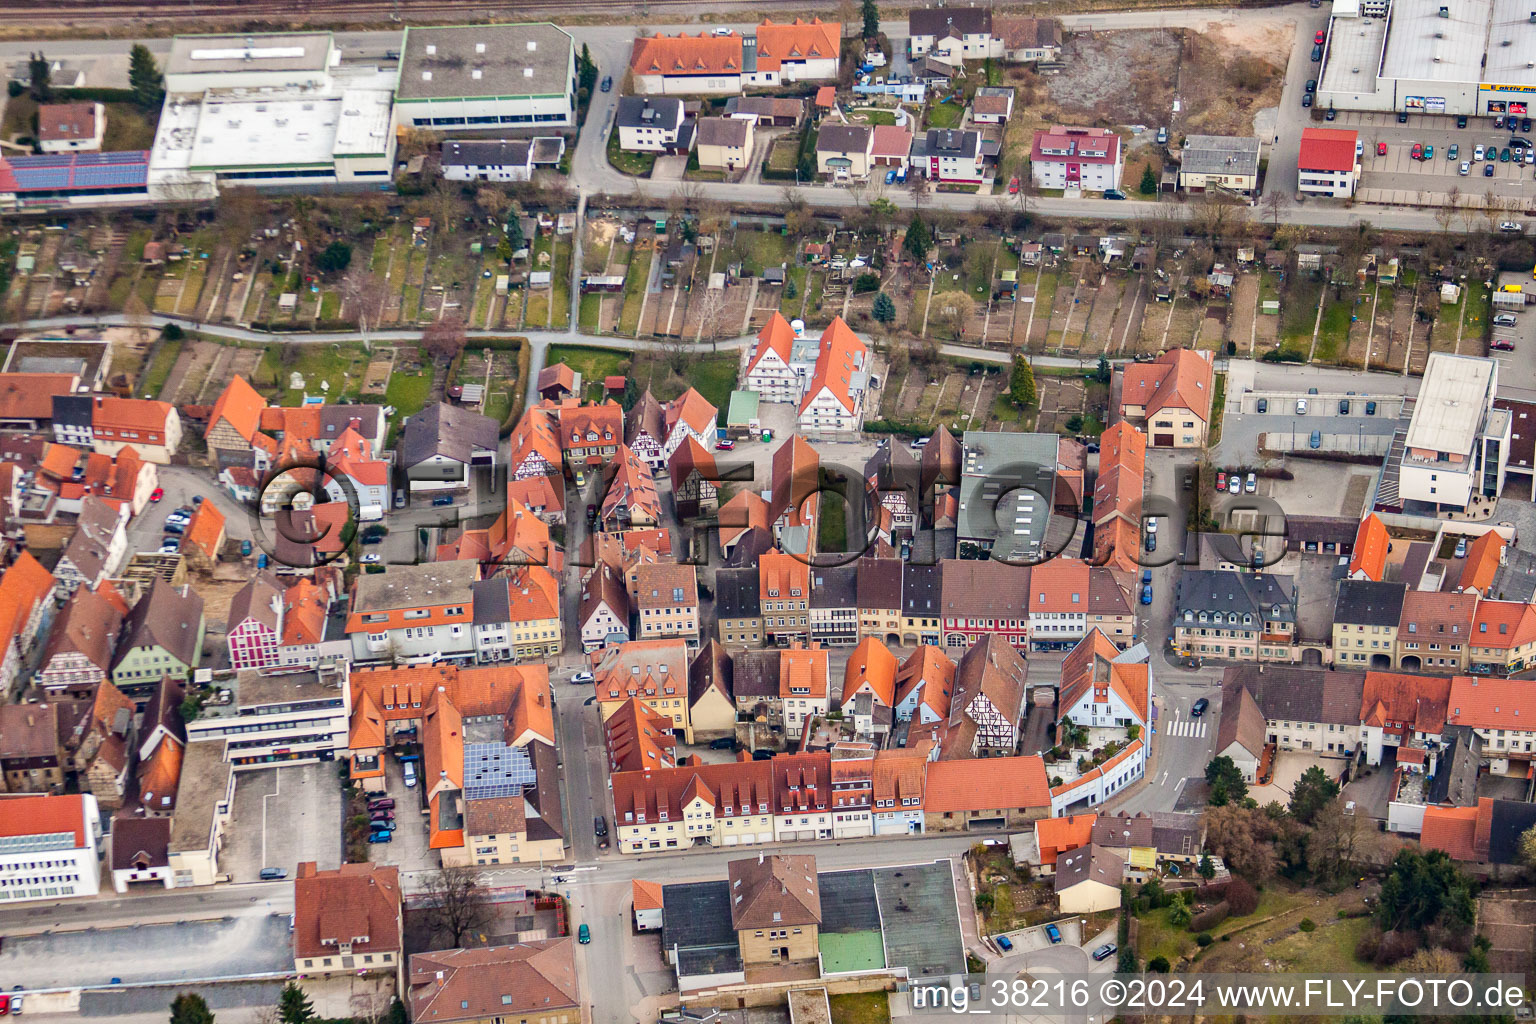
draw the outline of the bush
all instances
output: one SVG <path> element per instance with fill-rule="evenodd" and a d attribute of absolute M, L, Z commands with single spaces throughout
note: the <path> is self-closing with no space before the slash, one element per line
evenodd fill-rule
<path fill-rule="evenodd" d="M 1165 957 L 1159 956 L 1154 958 L 1147 963 L 1147 971 L 1155 973 L 1167 973 L 1171 970 L 1169 962 Z"/>
<path fill-rule="evenodd" d="M 1259 902 L 1259 895 L 1252 885 L 1242 878 L 1234 876 L 1229 882 L 1226 890 L 1225 899 L 1230 907 L 1231 914 L 1235 916 L 1245 916 L 1252 913 L 1257 909 Z"/>
<path fill-rule="evenodd" d="M 1225 901 L 1221 901 L 1193 916 L 1189 925 L 1190 930 L 1196 932 L 1209 932 L 1228 918 L 1231 912 L 1229 904 Z"/>
<path fill-rule="evenodd" d="M 1373 962 L 1376 956 L 1379 944 L 1379 936 L 1375 931 L 1364 934 L 1357 943 L 1355 950 L 1355 955 L 1358 960 L 1365 962 Z"/>
<path fill-rule="evenodd" d="M 1207 932 L 1203 932 L 1196 936 L 1197 945 L 1203 948 L 1212 944 L 1214 940 L 1211 934 Z"/>
<path fill-rule="evenodd" d="M 855 279 L 853 285 L 854 294 L 860 294 L 877 291 L 880 286 L 880 279 L 878 275 L 872 272 L 863 272 Z"/>
<path fill-rule="evenodd" d="M 1378 967 L 1390 966 L 1412 955 L 1420 947 L 1417 933 L 1401 930 L 1393 930 L 1382 934 L 1377 945 L 1373 962 Z"/>
<path fill-rule="evenodd" d="M 168 341 L 179 341 L 183 339 L 184 335 L 184 331 L 178 324 L 172 323 L 168 323 L 162 326 L 161 332 L 162 338 Z"/>
<path fill-rule="evenodd" d="M 1314 921 L 1309 918 L 1303 918 L 1299 924 L 1300 932 L 1309 933 L 1315 931 L 1316 925 Z"/>

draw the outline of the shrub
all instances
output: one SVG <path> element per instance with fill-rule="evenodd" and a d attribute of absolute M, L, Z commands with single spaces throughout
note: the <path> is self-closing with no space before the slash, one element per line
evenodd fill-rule
<path fill-rule="evenodd" d="M 1157 973 L 1167 973 L 1171 970 L 1169 962 L 1165 957 L 1159 956 L 1154 958 L 1147 963 L 1147 971 Z"/>
<path fill-rule="evenodd" d="M 1417 950 L 1419 943 L 1417 934 L 1411 931 L 1393 930 L 1382 934 L 1378 943 L 1373 961 L 1377 967 L 1390 966 L 1410 956 Z"/>
<path fill-rule="evenodd" d="M 1197 945 L 1203 948 L 1212 944 L 1214 940 L 1211 934 L 1207 932 L 1203 932 L 1196 936 Z"/>
<path fill-rule="evenodd" d="M 1358 960 L 1365 962 L 1371 962 L 1375 959 L 1380 941 L 1378 933 L 1372 931 L 1362 936 L 1355 947 L 1355 955 Z"/>
<path fill-rule="evenodd" d="M 1235 916 L 1244 916 L 1252 913 L 1257 909 L 1259 902 L 1259 895 L 1252 885 L 1242 878 L 1234 876 L 1228 883 L 1225 895 L 1225 901 L 1229 904 L 1231 913 Z"/>
<path fill-rule="evenodd" d="M 178 341 L 183 339 L 184 335 L 184 330 L 178 325 L 174 323 L 168 323 L 162 326 L 161 334 L 163 338 L 168 341 Z"/>
<path fill-rule="evenodd" d="M 880 286 L 880 279 L 878 275 L 872 272 L 863 272 L 855 279 L 853 285 L 854 294 L 860 294 L 877 291 Z"/>
<path fill-rule="evenodd" d="M 1300 932 L 1309 933 L 1315 931 L 1316 925 L 1314 921 L 1309 918 L 1303 918 L 1299 924 Z"/>
<path fill-rule="evenodd" d="M 1195 915 L 1191 918 L 1189 927 L 1192 932 L 1208 932 L 1226 920 L 1231 912 L 1229 904 L 1225 901 L 1221 901 Z"/>

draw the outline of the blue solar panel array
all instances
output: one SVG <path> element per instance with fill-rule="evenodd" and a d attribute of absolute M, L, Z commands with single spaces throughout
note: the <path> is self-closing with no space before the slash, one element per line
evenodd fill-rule
<path fill-rule="evenodd" d="M 4 162 L 15 181 L 18 192 L 118 189 L 147 185 L 148 150 L 102 153 L 52 154 L 7 158 Z"/>
<path fill-rule="evenodd" d="M 469 799 L 521 796 L 526 787 L 535 784 L 537 777 L 526 749 L 519 747 L 510 747 L 503 743 L 466 744 L 464 758 L 464 796 Z"/>

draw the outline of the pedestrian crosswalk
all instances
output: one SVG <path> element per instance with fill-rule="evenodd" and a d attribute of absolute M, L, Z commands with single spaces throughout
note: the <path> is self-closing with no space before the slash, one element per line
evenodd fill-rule
<path fill-rule="evenodd" d="M 1203 738 L 1207 731 L 1207 722 L 1202 719 L 1176 719 L 1166 724 L 1162 730 L 1165 736 L 1174 737 Z"/>

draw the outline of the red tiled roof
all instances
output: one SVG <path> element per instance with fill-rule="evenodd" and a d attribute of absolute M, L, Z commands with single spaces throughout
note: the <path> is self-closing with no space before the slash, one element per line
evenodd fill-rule
<path fill-rule="evenodd" d="M 68 832 L 73 834 L 75 848 L 82 848 L 85 842 L 85 811 L 82 796 L 77 794 L 62 795 L 18 796 L 0 797 L 0 805 L 6 812 L 0 815 L 0 837 L 16 837 Z"/>
<path fill-rule="evenodd" d="M 212 431 L 222 418 L 240 435 L 248 441 L 259 431 L 262 411 L 267 405 L 266 400 L 259 395 L 243 377 L 237 375 L 231 380 L 214 405 L 208 421 L 208 432 Z"/>
<path fill-rule="evenodd" d="M 1037 755 L 997 758 L 971 758 L 932 762 L 928 766 L 925 810 L 931 813 L 945 813 L 1013 808 L 1026 811 L 1050 807 L 1051 795 L 1043 760 Z"/>
<path fill-rule="evenodd" d="M 841 702 L 844 706 L 849 705 L 861 690 L 868 690 L 874 697 L 877 703 L 888 708 L 895 704 L 896 658 L 882 641 L 875 637 L 865 637 L 850 655 L 846 666 Z"/>
<path fill-rule="evenodd" d="M 1357 132 L 1352 130 L 1313 128 L 1303 129 L 1298 155 L 1298 169 L 1317 171 L 1350 172 L 1355 168 Z"/>
<path fill-rule="evenodd" d="M 1494 530 L 1490 530 L 1470 544 L 1458 584 L 1460 590 L 1475 590 L 1482 594 L 1486 594 L 1499 568 L 1505 547 L 1504 538 Z"/>
<path fill-rule="evenodd" d="M 1034 134 L 1031 159 L 1036 162 L 1055 162 L 1068 161 L 1083 164 L 1115 164 L 1118 158 L 1121 140 L 1118 135 L 1107 129 L 1059 126 L 1037 130 Z M 1061 152 L 1047 153 L 1046 149 L 1061 151 L 1074 146 L 1077 151 L 1068 157 Z M 1085 142 L 1089 148 L 1089 152 L 1083 152 Z"/>
<path fill-rule="evenodd" d="M 863 361 L 867 352 L 866 346 L 839 316 L 834 318 L 822 335 L 814 374 L 799 409 L 803 413 L 825 387 L 850 414 L 856 412 L 855 398 L 851 392 L 852 374 Z"/>
<path fill-rule="evenodd" d="M 1124 369 L 1122 389 L 1122 406 L 1142 406 L 1148 418 L 1165 408 L 1188 409 L 1202 420 L 1209 422 L 1214 382 L 1212 365 L 1206 354 L 1179 348 L 1165 352 L 1152 362 L 1128 364 Z"/>
<path fill-rule="evenodd" d="M 632 881 L 632 897 L 635 910 L 645 910 L 662 909 L 662 886 L 658 883 L 637 879 Z"/>
<path fill-rule="evenodd" d="M 1390 728 L 1406 728 L 1438 735 L 1445 725 L 1451 682 L 1448 678 L 1385 672 L 1367 672 L 1363 686 L 1360 716 L 1361 724 L 1374 727 L 1389 727 L 1387 723 L 1398 723 Z"/>
<path fill-rule="evenodd" d="M 186 530 L 184 541 L 193 545 L 210 559 L 216 559 L 219 554 L 219 548 L 225 533 L 225 517 L 215 506 L 213 500 L 204 500 L 195 512 Z"/>
<path fill-rule="evenodd" d="M 1536 641 L 1536 606 L 1522 602 L 1480 600 L 1478 604 L 1470 638 L 1472 646 L 1508 650 L 1518 648 Z"/>
<path fill-rule="evenodd" d="M 749 376 L 766 354 L 771 351 L 779 357 L 786 366 L 789 362 L 794 339 L 794 331 L 787 320 L 776 310 L 768 322 L 760 331 L 754 344 L 751 359 L 745 371 Z"/>
<path fill-rule="evenodd" d="M 1035 822 L 1035 831 L 1042 865 L 1054 865 L 1059 854 L 1088 845 L 1097 816 L 1094 812 L 1071 816 L 1041 819 Z"/>
<path fill-rule="evenodd" d="M 352 953 L 402 952 L 401 891 L 397 867 L 368 864 L 344 864 L 336 871 L 317 871 L 314 862 L 300 863 L 295 881 L 293 935 L 295 957 L 308 958 L 339 955 L 338 943 L 351 943 Z"/>
<path fill-rule="evenodd" d="M 736 75 L 741 73 L 743 38 L 734 32 L 718 37 L 704 31 L 697 36 L 685 34 L 674 36 L 661 35 L 636 38 L 633 45 L 630 67 L 636 75 L 690 76 L 697 75 Z"/>
<path fill-rule="evenodd" d="M 1421 829 L 1420 844 L 1426 850 L 1442 850 L 1455 861 L 1476 861 L 1475 840 L 1478 823 L 1478 807 L 1443 807 L 1431 806 L 1425 808 Z"/>
<path fill-rule="evenodd" d="M 1385 525 L 1377 515 L 1371 513 L 1362 520 L 1357 532 L 1349 569 L 1351 575 L 1361 572 L 1369 579 L 1380 582 L 1383 578 L 1390 542 Z"/>
<path fill-rule="evenodd" d="M 154 400 L 112 397 L 96 397 L 93 418 L 93 429 L 124 429 L 164 434 L 169 419 L 175 415 L 174 407 L 170 403 Z"/>
<path fill-rule="evenodd" d="M 1528 680 L 1488 677 L 1458 676 L 1451 679 L 1445 723 L 1465 725 L 1484 730 L 1536 731 L 1536 696 Z"/>
<path fill-rule="evenodd" d="M 756 33 L 758 51 L 756 65 L 759 71 L 778 71 L 785 61 L 797 62 L 812 59 L 837 59 L 840 52 L 841 25 L 824 23 L 817 17 L 808 22 L 797 18 L 789 24 L 777 24 L 767 19 L 757 26 Z"/>
<path fill-rule="evenodd" d="M 96 128 L 96 103 L 75 103 L 45 104 L 37 109 L 39 141 L 77 141 L 94 139 Z"/>
<path fill-rule="evenodd" d="M 71 395 L 78 382 L 78 375 L 67 373 L 2 373 L 0 377 L 0 419 L 52 420 L 52 401 L 55 395 Z"/>

